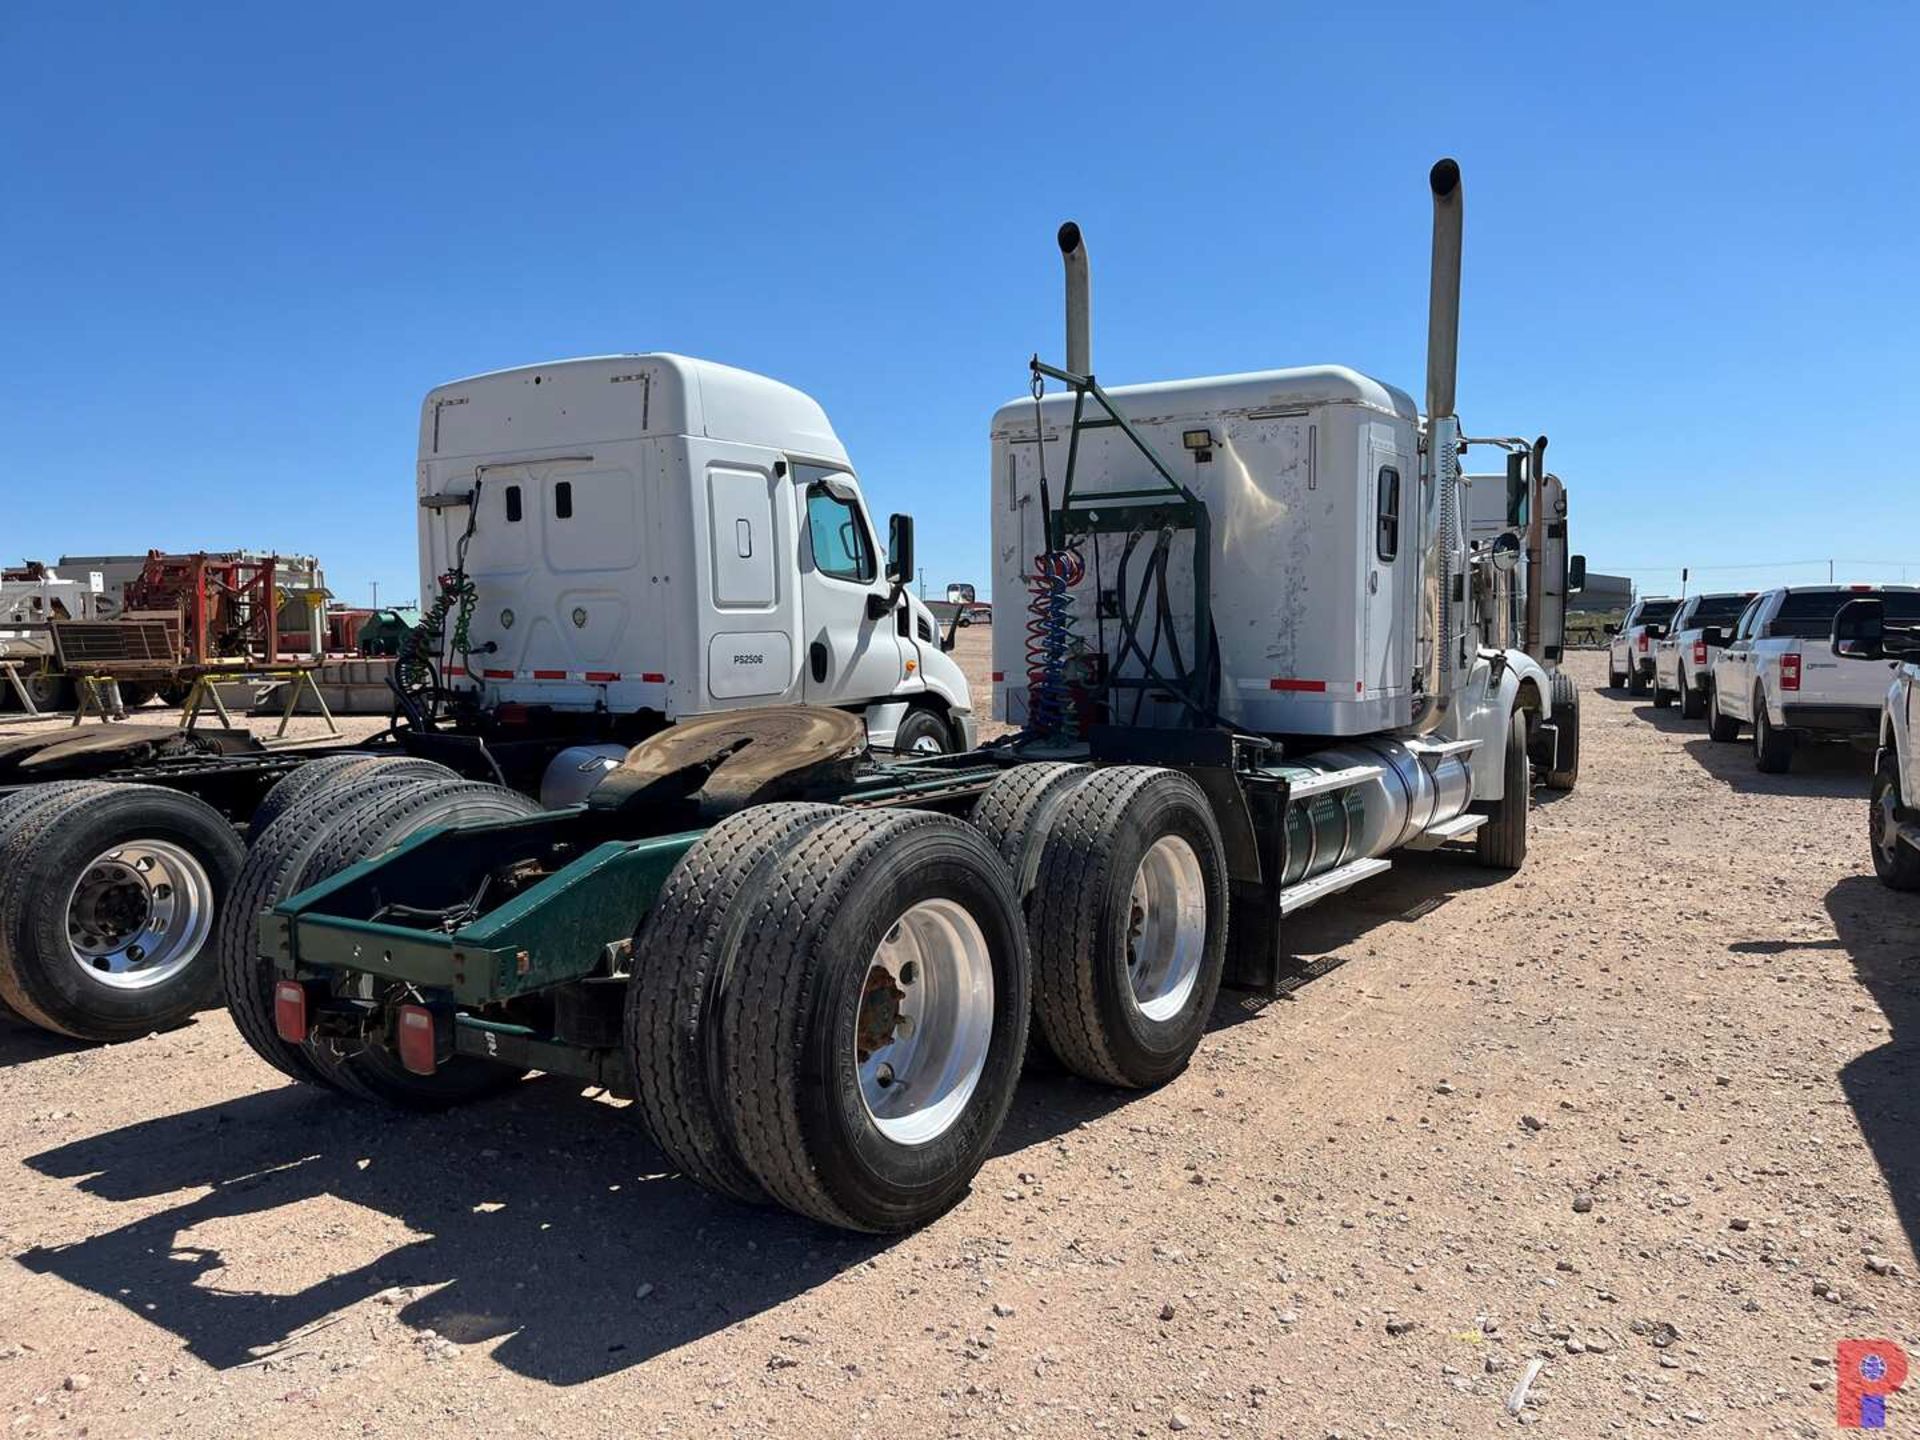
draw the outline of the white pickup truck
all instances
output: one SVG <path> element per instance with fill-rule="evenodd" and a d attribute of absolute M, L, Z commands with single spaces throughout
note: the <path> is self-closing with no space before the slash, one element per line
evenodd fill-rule
<path fill-rule="evenodd" d="M 1653 704 L 1662 709 L 1677 700 L 1684 718 L 1697 719 L 1704 715 L 1713 666 L 1745 607 L 1756 597 L 1754 591 L 1693 595 L 1682 600 L 1669 625 L 1667 634 L 1654 642 Z"/>
<path fill-rule="evenodd" d="M 1887 619 L 1903 625 L 1920 619 L 1920 587 L 1909 585 L 1821 585 L 1777 588 L 1762 593 L 1749 604 L 1713 668 L 1713 687 L 1708 699 L 1709 730 L 1714 741 L 1736 741 L 1742 726 L 1752 726 L 1756 768 L 1769 773 L 1786 772 L 1797 745 L 1809 741 L 1842 741 L 1868 747 L 1878 734 L 1888 676 L 1885 666 L 1846 662 L 1831 653 L 1830 638 L 1838 611 L 1845 602 L 1862 596 L 1882 599 Z"/>
<path fill-rule="evenodd" d="M 1887 623 L 1888 604 L 1882 598 L 1864 597 L 1848 601 L 1837 614 L 1830 645 L 1832 655 L 1867 668 L 1867 674 L 1877 676 L 1880 670 L 1870 662 L 1891 662 L 1895 673 L 1883 701 L 1869 813 L 1869 842 L 1876 873 L 1890 888 L 1920 892 L 1920 786 L 1920 624 L 1912 617 L 1905 622 Z"/>
<path fill-rule="evenodd" d="M 1680 602 L 1673 597 L 1643 597 L 1632 605 L 1619 628 L 1612 632 L 1609 649 L 1609 671 L 1611 688 L 1624 688 L 1632 695 L 1646 694 L 1652 685 L 1654 666 L 1653 643 L 1663 635 Z"/>

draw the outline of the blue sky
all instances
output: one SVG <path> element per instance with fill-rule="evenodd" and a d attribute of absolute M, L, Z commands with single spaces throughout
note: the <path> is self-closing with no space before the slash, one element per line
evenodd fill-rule
<path fill-rule="evenodd" d="M 0 11 L 0 381 L 0 559 L 122 549 L 258 546 L 318 552 L 343 597 L 415 595 L 412 465 L 419 397 L 441 380 L 574 354 L 670 348 L 760 370 L 807 389 L 827 406 L 877 507 L 915 512 L 929 587 L 987 576 L 987 420 L 1023 387 L 1027 354 L 1060 352 L 1058 221 L 1081 222 L 1095 263 L 1095 368 L 1108 384 L 1331 360 L 1421 392 L 1430 162 L 1447 153 L 1463 163 L 1467 216 L 1460 410 L 1470 433 L 1548 432 L 1591 565 L 1671 590 L 1680 564 L 1725 587 L 1844 573 L 1920 580 L 1920 496 L 1909 435 L 1920 378 L 1915 17 L 1912 7 L 1696 6 L 604 6 L 11 5 Z"/>

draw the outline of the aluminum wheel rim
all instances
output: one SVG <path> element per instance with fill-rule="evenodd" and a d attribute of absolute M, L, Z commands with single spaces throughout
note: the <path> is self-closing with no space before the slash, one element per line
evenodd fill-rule
<path fill-rule="evenodd" d="M 181 846 L 159 839 L 138 839 L 105 850 L 82 868 L 69 892 L 64 910 L 70 954 L 75 964 L 94 981 L 116 989 L 139 990 L 162 984 L 188 966 L 202 949 L 212 930 L 215 908 L 212 880 L 201 861 Z"/>
<path fill-rule="evenodd" d="M 909 749 L 911 753 L 919 755 L 937 755 L 945 753 L 940 743 L 936 737 L 929 735 L 924 735 L 911 742 Z"/>
<path fill-rule="evenodd" d="M 1898 803 L 1896 786 L 1886 776 L 1876 776 L 1875 792 L 1870 806 L 1871 838 L 1875 848 L 1890 866 L 1898 859 L 1899 828 L 1895 812 Z"/>
<path fill-rule="evenodd" d="M 1133 1003 L 1148 1020 L 1164 1021 L 1178 1014 L 1188 1002 L 1198 977 L 1205 944 L 1207 905 L 1202 869 L 1193 847 L 1180 836 L 1167 835 L 1154 842 L 1137 867 L 1130 892 L 1128 938 L 1128 975 Z"/>
<path fill-rule="evenodd" d="M 902 1145 L 924 1145 L 946 1133 L 958 1121 L 978 1087 L 991 1044 L 994 1007 L 994 976 L 987 942 L 976 920 L 962 905 L 944 898 L 915 903 L 898 919 L 876 949 L 866 970 L 854 1038 L 862 1101 L 875 1126 L 886 1138 Z"/>

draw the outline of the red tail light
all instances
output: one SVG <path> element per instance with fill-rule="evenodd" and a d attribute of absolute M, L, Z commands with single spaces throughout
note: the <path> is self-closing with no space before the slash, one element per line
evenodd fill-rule
<path fill-rule="evenodd" d="M 1692 655 L 1693 663 L 1697 666 L 1704 666 L 1707 662 L 1707 645 L 1704 639 L 1696 639 L 1692 647 Z"/>
<path fill-rule="evenodd" d="M 282 980 L 275 983 L 273 995 L 276 1032 L 281 1039 L 292 1045 L 303 1045 L 309 1033 L 308 1000 L 306 988 L 296 980 Z"/>
<path fill-rule="evenodd" d="M 397 1045 L 400 1061 L 408 1071 L 422 1075 L 433 1075 L 437 1068 L 437 1043 L 435 1019 L 431 1011 L 421 1005 L 406 1005 L 399 1009 L 397 1017 Z"/>
<path fill-rule="evenodd" d="M 1640 651 L 1644 652 L 1649 649 L 1649 635 L 1644 631 L 1639 634 L 1637 643 Z"/>
<path fill-rule="evenodd" d="M 1797 653 L 1784 653 L 1780 659 L 1780 685 L 1783 690 L 1796 691 L 1800 688 L 1801 672 L 1801 656 Z"/>

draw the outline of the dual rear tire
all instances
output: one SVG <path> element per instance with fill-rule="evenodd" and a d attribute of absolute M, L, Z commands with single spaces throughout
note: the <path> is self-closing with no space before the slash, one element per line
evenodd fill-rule
<path fill-rule="evenodd" d="M 800 804 L 756 807 L 724 820 L 686 852 L 635 937 L 625 1030 L 639 1113 L 662 1150 L 686 1176 L 736 1200 L 773 1202 L 841 1228 L 892 1233 L 925 1224 L 963 1197 L 1003 1120 L 1021 1073 L 1030 1015 L 1064 1065 L 1084 1077 L 1133 1089 L 1163 1083 L 1186 1067 L 1204 1031 L 1224 970 L 1228 888 L 1220 835 L 1207 799 L 1191 779 L 1171 770 L 1034 765 L 1013 769 L 977 803 L 981 826 L 922 811 L 855 811 Z"/>
<path fill-rule="evenodd" d="M 925 1224 L 962 1198 L 1001 1125 L 1019 1077 L 1029 1009 L 1030 968 L 1025 931 L 1009 873 L 985 837 L 963 822 L 934 813 L 781 805 L 743 811 L 710 830 L 681 860 L 636 938 L 626 1026 L 640 1113 L 663 1150 L 689 1177 L 741 1200 L 768 1200 L 842 1229 L 890 1233 Z"/>
<path fill-rule="evenodd" d="M 196 1012 L 218 1004 L 217 935 L 244 853 L 231 827 L 218 811 L 191 795 L 150 785 L 78 781 L 35 786 L 0 799 L 0 1006 L 32 1024 L 78 1039 L 96 1042 L 124 1041 L 180 1026 Z"/>
<path fill-rule="evenodd" d="M 361 1099 L 421 1109 L 441 1108 L 487 1095 L 520 1078 L 513 1069 L 459 1057 L 426 1077 L 404 1070 L 384 1045 L 332 1040 L 293 1044 L 280 1036 L 275 1026 L 273 990 L 277 975 L 273 962 L 261 953 L 256 928 L 261 914 L 296 894 L 429 828 L 538 814 L 539 806 L 523 795 L 488 784 L 420 775 L 402 764 L 387 774 L 377 770 L 310 788 L 307 796 L 288 806 L 259 833 L 241 865 L 218 952 L 229 1012 L 250 1048 L 290 1078 L 331 1088 Z"/>

